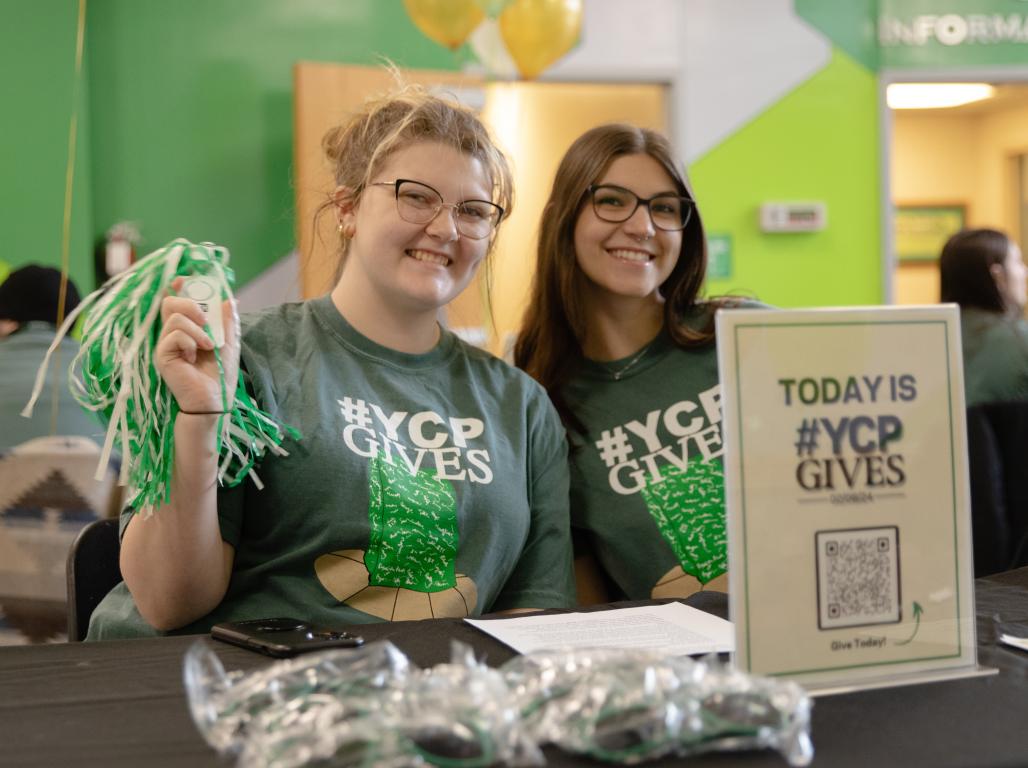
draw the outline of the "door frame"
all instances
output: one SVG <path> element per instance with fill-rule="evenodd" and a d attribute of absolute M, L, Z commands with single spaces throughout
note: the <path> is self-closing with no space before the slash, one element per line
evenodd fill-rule
<path fill-rule="evenodd" d="M 968 82 L 1009 83 L 1028 84 L 1028 66 L 1016 67 L 933 68 L 925 69 L 891 68 L 881 70 L 878 79 L 878 87 L 880 204 L 881 292 L 883 304 L 893 304 L 895 300 L 895 273 L 898 263 L 895 252 L 894 228 L 895 224 L 891 190 L 891 164 L 893 148 L 892 111 L 887 105 L 886 92 L 890 84 L 900 82 L 950 82 L 955 83 Z"/>

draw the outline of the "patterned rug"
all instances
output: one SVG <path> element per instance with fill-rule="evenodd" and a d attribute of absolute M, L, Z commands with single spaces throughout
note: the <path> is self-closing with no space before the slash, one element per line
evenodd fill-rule
<path fill-rule="evenodd" d="M 66 562 L 72 543 L 84 525 L 108 514 L 115 481 L 113 471 L 101 482 L 94 479 L 100 447 L 85 438 L 48 437 L 30 441 L 0 455 L 0 645 L 66 641 Z"/>

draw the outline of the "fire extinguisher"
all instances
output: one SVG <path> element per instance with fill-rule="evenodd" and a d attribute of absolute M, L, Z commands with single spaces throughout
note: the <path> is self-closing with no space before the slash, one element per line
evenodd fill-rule
<path fill-rule="evenodd" d="M 135 222 L 117 222 L 107 230 L 104 237 L 100 239 L 95 250 L 95 269 L 97 286 L 101 285 L 109 279 L 123 271 L 133 264 L 136 258 L 136 247 L 140 241 L 139 229 Z"/>

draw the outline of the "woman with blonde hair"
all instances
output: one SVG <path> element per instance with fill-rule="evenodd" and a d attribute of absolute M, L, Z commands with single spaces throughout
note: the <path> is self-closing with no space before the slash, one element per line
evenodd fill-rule
<path fill-rule="evenodd" d="M 653 131 L 621 123 L 593 128 L 574 142 L 561 161 L 542 218 L 535 276 L 529 304 L 515 350 L 516 363 L 545 386 L 568 428 L 571 445 L 571 515 L 575 532 L 580 598 L 598 585 L 596 564 L 608 593 L 596 591 L 597 599 L 613 596 L 635 599 L 688 595 L 702 589 L 727 590 L 720 396 L 713 324 L 714 310 L 726 303 L 699 300 L 706 267 L 705 235 L 694 197 L 666 138 Z"/>
<path fill-rule="evenodd" d="M 90 623 L 90 638 L 206 630 L 216 622 L 287 615 L 330 626 L 381 620 L 476 615 L 486 611 L 558 607 L 574 600 L 568 525 L 566 444 L 560 420 L 540 387 L 524 374 L 461 341 L 437 323 L 438 310 L 465 289 L 486 257 L 511 203 L 511 178 L 506 161 L 472 112 L 417 89 L 375 101 L 323 141 L 338 187 L 325 209 L 337 218 L 342 265 L 332 293 L 313 300 L 276 307 L 244 321 L 239 332 L 226 306 L 225 385 L 233 393 L 238 366 L 260 407 L 304 435 L 285 457 L 270 457 L 258 468 L 265 487 L 216 488 L 215 424 L 222 406 L 218 372 L 202 314 L 193 301 L 169 295 L 162 304 L 163 327 L 156 348 L 157 369 L 182 409 L 175 424 L 175 461 L 170 501 L 148 518 L 125 512 L 121 564 L 125 581 L 104 600 Z"/>

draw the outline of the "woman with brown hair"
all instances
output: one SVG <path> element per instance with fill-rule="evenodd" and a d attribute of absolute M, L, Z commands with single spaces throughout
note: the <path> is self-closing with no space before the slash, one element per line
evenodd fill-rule
<path fill-rule="evenodd" d="M 1019 247 L 1005 233 L 992 229 L 972 229 L 959 232 L 947 240 L 940 257 L 941 301 L 958 303 L 961 309 L 961 329 L 965 375 L 966 404 L 1028 399 L 1028 324 L 1024 316 L 1026 301 L 1026 267 Z"/>
<path fill-rule="evenodd" d="M 263 490 L 251 484 L 217 490 L 216 424 L 223 405 L 217 362 L 197 303 L 175 295 L 164 298 L 155 365 L 181 408 L 174 424 L 175 458 L 169 501 L 148 517 L 130 509 L 122 517 L 121 569 L 125 579 L 93 613 L 90 639 L 173 632 L 205 632 L 216 622 L 289 616 L 324 626 L 564 606 L 574 600 L 567 504 L 568 474 L 564 430 L 542 387 L 520 372 L 439 327 L 438 312 L 467 286 L 488 254 L 511 199 L 511 177 L 506 161 L 473 112 L 420 90 L 410 89 L 374 102 L 323 141 L 338 187 L 325 209 L 337 219 L 342 266 L 332 292 L 314 300 L 272 308 L 235 326 L 232 307 L 225 307 L 224 390 L 235 393 L 239 367 L 255 400 L 280 423 L 292 425 L 304 436 L 283 455 L 266 458 L 259 469 Z"/>
<path fill-rule="evenodd" d="M 720 396 L 713 323 L 714 311 L 725 303 L 698 299 L 706 268 L 705 234 L 693 195 L 665 136 L 632 125 L 614 124 L 591 129 L 572 144 L 560 164 L 542 219 L 535 277 L 530 301 L 515 349 L 515 362 L 545 386 L 568 428 L 571 445 L 571 507 L 578 551 L 592 551 L 615 596 L 633 599 L 687 595 L 702 589 L 727 590 Z M 594 561 L 586 554 L 576 557 L 580 598 L 587 598 Z"/>

